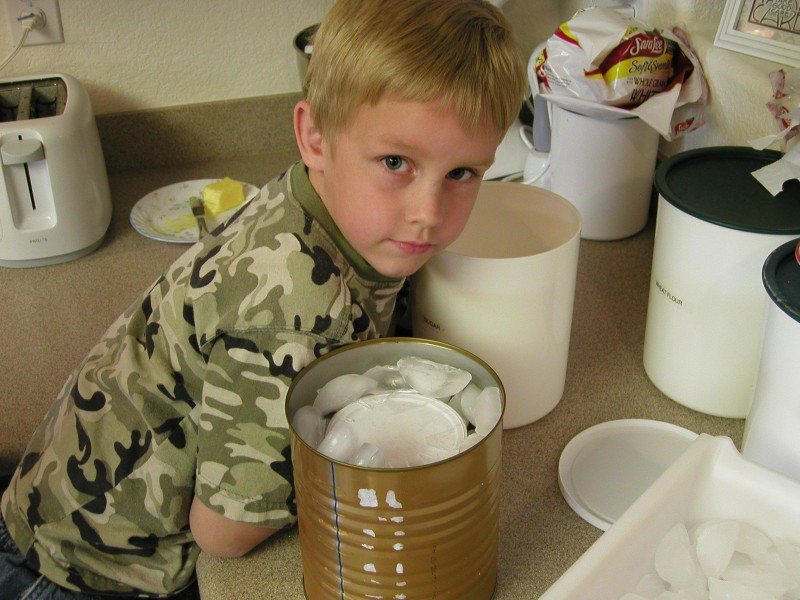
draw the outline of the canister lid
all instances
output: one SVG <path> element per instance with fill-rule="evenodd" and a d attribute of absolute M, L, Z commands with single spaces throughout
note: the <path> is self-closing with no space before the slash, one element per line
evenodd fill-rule
<path fill-rule="evenodd" d="M 773 251 L 768 257 L 764 264 L 762 271 L 762 277 L 765 289 L 774 303 L 789 316 L 796 321 L 800 323 L 800 265 L 795 255 L 795 251 L 800 239 L 796 239 L 785 243 Z"/>
<path fill-rule="evenodd" d="M 603 530 L 607 530 L 673 462 L 696 439 L 697 434 L 674 424 L 646 419 L 622 419 L 597 424 L 579 433 L 565 446 L 559 461 L 559 485 L 563 496 L 571 508 L 586 521 Z"/>
<path fill-rule="evenodd" d="M 782 191 L 773 197 L 767 190 L 751 173 L 780 159 L 782 154 L 776 151 L 767 150 L 759 151 L 748 147 L 726 146 L 697 149 L 676 154 L 660 163 L 655 174 L 655 187 L 661 196 L 681 211 L 708 222 L 728 228 L 757 233 L 780 234 L 787 235 L 800 234 L 800 180 L 791 180 L 786 182 Z"/>

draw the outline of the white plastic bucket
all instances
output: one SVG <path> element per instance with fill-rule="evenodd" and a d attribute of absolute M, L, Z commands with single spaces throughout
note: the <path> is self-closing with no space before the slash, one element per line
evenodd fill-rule
<path fill-rule="evenodd" d="M 659 133 L 639 118 L 603 118 L 580 114 L 555 105 L 551 105 L 552 125 L 549 176 L 551 190 L 567 199 L 579 209 L 583 220 L 582 238 L 596 240 L 614 240 L 629 237 L 641 231 L 647 223 L 659 140 Z"/>
<path fill-rule="evenodd" d="M 481 356 L 494 367 L 506 387 L 506 403 L 503 424 L 506 429 L 531 423 L 551 411 L 562 398 L 565 383 L 580 239 L 581 219 L 579 212 L 565 199 L 547 190 L 516 183 L 484 182 L 472 215 L 462 235 L 449 249 L 433 258 L 414 276 L 412 290 L 412 328 L 414 335 L 457 345 Z"/>
<path fill-rule="evenodd" d="M 761 281 L 761 271 L 767 256 L 777 246 L 800 234 L 800 183 L 772 197 L 750 173 L 778 159 L 779 153 L 740 147 L 721 147 L 689 151 L 675 155 L 657 167 L 655 182 L 659 198 L 644 346 L 644 368 L 651 381 L 671 399 L 700 412 L 723 417 L 745 418 L 752 399 L 761 351 L 767 302 Z"/>
<path fill-rule="evenodd" d="M 743 441 L 742 454 L 749 459 L 800 480 L 800 445 L 797 440 L 800 433 L 800 369 L 797 364 L 800 353 L 800 266 L 795 257 L 795 249 L 800 240 L 792 240 L 777 248 L 764 263 L 763 283 L 770 300 L 767 313 L 762 354 L 753 402 L 746 418 Z"/>

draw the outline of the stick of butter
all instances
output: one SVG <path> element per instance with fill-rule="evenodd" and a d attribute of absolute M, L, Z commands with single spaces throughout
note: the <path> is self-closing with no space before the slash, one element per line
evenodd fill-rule
<path fill-rule="evenodd" d="M 244 201 L 243 185 L 239 182 L 226 177 L 224 179 L 217 181 L 206 186 L 203 191 L 203 203 L 207 214 L 215 217 L 222 213 L 239 205 Z"/>

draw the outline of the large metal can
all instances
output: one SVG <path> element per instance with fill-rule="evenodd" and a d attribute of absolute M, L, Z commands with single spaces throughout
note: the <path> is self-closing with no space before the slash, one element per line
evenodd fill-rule
<path fill-rule="evenodd" d="M 403 600 L 487 600 L 493 597 L 496 584 L 499 525 L 502 418 L 488 435 L 471 448 L 446 460 L 418 467 L 378 469 L 356 466 L 332 460 L 309 446 L 292 430 L 292 453 L 305 593 L 309 600 L 381 598 Z M 498 386 L 505 406 L 505 393 L 494 370 L 470 352 L 440 342 L 408 338 L 387 338 L 357 343 L 335 350 L 314 362 L 298 375 L 287 394 L 286 411 L 289 423 L 299 407 L 313 402 L 317 390 L 336 376 L 351 373 L 362 373 L 374 365 L 394 364 L 400 357 L 417 356 L 470 371 L 477 386 Z"/>

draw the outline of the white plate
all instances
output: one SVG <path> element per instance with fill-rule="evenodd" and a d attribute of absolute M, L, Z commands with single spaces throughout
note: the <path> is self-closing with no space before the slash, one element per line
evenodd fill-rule
<path fill-rule="evenodd" d="M 581 432 L 566 445 L 559 460 L 559 484 L 563 495 L 570 507 L 586 521 L 605 532 L 627 509 L 691 444 L 698 437 L 695 433 L 673 424 L 645 419 L 623 419 L 598 424 Z"/>
<path fill-rule="evenodd" d="M 134 206 L 130 214 L 130 223 L 137 232 L 149 238 L 161 241 L 177 243 L 193 243 L 199 240 L 199 230 L 188 203 L 191 196 L 202 196 L 204 187 L 222 178 L 187 181 L 169 185 L 158 189 L 141 198 Z M 214 217 L 206 216 L 207 229 L 211 231 L 226 220 L 245 204 L 258 197 L 260 190 L 251 184 L 243 183 L 245 199 L 243 203 Z"/>

